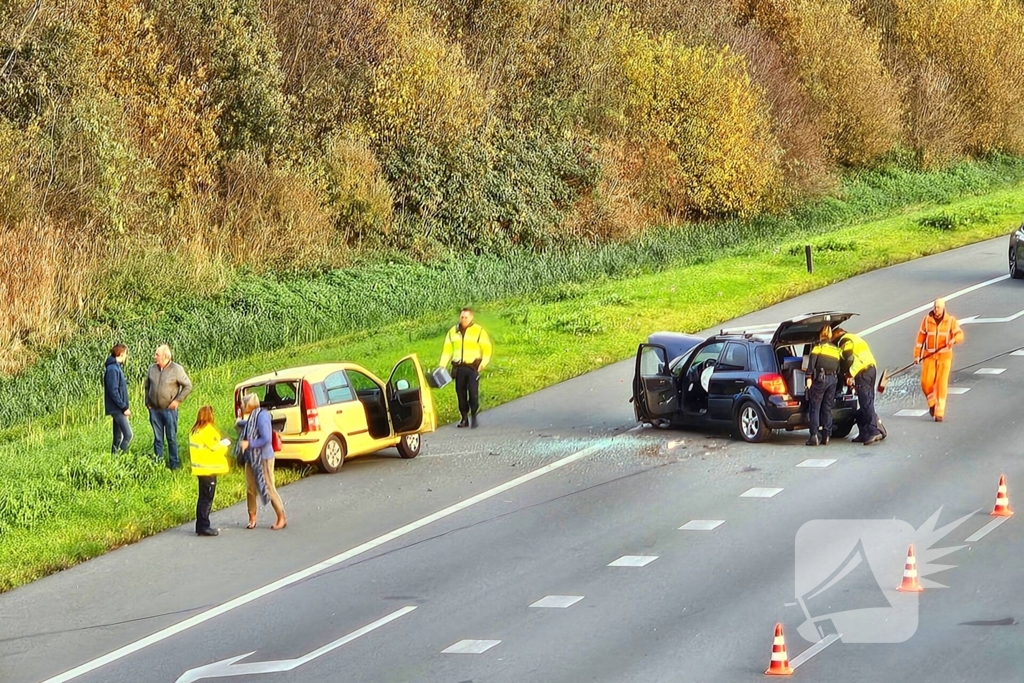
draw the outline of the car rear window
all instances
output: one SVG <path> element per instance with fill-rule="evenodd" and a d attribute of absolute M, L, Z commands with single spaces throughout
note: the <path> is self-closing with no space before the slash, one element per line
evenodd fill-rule
<path fill-rule="evenodd" d="M 298 381 L 280 381 L 247 388 L 243 393 L 253 393 L 259 398 L 261 407 L 271 410 L 296 406 L 298 401 Z"/>
<path fill-rule="evenodd" d="M 777 366 L 773 350 L 769 345 L 759 345 L 755 347 L 754 353 L 758 367 L 761 372 L 778 372 Z"/>

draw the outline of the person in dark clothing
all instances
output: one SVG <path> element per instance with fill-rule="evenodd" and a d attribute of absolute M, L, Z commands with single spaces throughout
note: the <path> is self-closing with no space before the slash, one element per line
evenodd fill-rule
<path fill-rule="evenodd" d="M 839 347 L 831 342 L 832 330 L 827 325 L 819 334 L 819 343 L 815 345 L 810 354 L 807 373 L 807 382 L 809 406 L 809 437 L 806 446 L 828 445 L 832 427 L 832 412 L 834 405 L 838 371 L 839 373 L 841 353 Z"/>
<path fill-rule="evenodd" d="M 129 400 L 125 375 L 122 367 L 127 357 L 127 347 L 123 344 L 119 343 L 114 345 L 105 364 L 104 377 L 104 402 L 105 414 L 112 416 L 113 428 L 113 439 L 111 449 L 112 453 L 120 452 L 127 453 L 133 434 L 129 420 L 131 413 L 129 406 Z"/>

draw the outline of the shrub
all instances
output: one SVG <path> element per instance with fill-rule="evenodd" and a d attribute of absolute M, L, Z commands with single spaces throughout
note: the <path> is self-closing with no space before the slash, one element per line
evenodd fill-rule
<path fill-rule="evenodd" d="M 985 0 L 893 0 L 896 7 L 895 37 L 902 52 L 920 70 L 916 97 L 922 101 L 912 121 L 917 145 L 923 154 L 946 154 L 945 147 L 977 153 L 999 151 L 1024 152 L 1024 46 L 1019 38 L 1024 34 L 1024 10 L 1019 3 L 1002 3 Z M 929 127 L 950 123 L 950 140 L 932 141 L 937 131 L 929 131 Z"/>
<path fill-rule="evenodd" d="M 688 47 L 672 34 L 654 40 L 635 30 L 624 30 L 619 37 L 619 55 L 627 89 L 623 114 L 625 136 L 640 146 L 653 171 L 647 178 L 649 200 L 675 215 L 749 215 L 763 208 L 779 179 L 777 142 L 772 134 L 763 93 L 751 81 L 742 58 L 727 48 Z"/>
<path fill-rule="evenodd" d="M 323 182 L 327 213 L 336 230 L 342 234 L 345 243 L 351 244 L 360 242 L 364 239 L 386 237 L 391 231 L 393 223 L 393 193 L 385 178 L 380 164 L 367 143 L 350 134 L 341 134 L 331 140 L 324 155 Z"/>
<path fill-rule="evenodd" d="M 902 108 L 900 95 L 893 77 L 882 61 L 880 32 L 852 14 L 848 0 L 740 0 L 743 21 L 751 21 L 784 48 L 795 66 L 808 93 L 821 117 L 828 155 L 839 163 L 856 166 L 865 166 L 886 154 L 900 141 Z"/>

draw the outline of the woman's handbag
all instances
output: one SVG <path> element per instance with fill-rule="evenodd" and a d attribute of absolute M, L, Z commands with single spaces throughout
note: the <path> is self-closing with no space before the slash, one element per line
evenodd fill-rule
<path fill-rule="evenodd" d="M 233 456 L 237 466 L 241 468 L 245 465 L 246 461 L 245 457 L 240 445 L 242 439 L 238 439 L 234 444 L 233 449 Z"/>
<path fill-rule="evenodd" d="M 272 429 L 272 450 L 276 453 L 282 450 L 283 446 L 282 438 L 278 432 Z"/>

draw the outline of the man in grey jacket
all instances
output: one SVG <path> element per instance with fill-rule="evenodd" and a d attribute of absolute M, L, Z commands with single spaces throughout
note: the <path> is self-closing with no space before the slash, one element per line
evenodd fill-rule
<path fill-rule="evenodd" d="M 171 360 L 172 356 L 170 348 L 166 345 L 161 345 L 156 350 L 154 356 L 155 363 L 149 367 L 145 381 L 145 400 L 154 434 L 154 451 L 157 459 L 162 461 L 164 457 L 164 442 L 167 441 L 169 460 L 167 464 L 170 469 L 175 470 L 180 467 L 177 438 L 178 424 L 178 406 L 191 393 L 192 383 L 181 366 Z"/>

